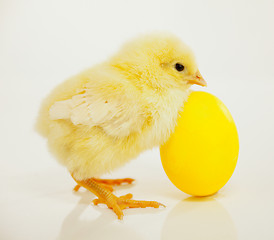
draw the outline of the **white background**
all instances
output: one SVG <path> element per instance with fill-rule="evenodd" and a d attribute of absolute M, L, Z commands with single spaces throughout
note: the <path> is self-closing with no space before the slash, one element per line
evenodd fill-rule
<path fill-rule="evenodd" d="M 180 239 L 274 239 L 274 152 L 274 95 L 274 35 L 273 31 L 274 17 L 274 0 L 232 0 L 228 1 L 212 0 L 127 1 L 119 0 L 112 1 L 26 0 L 0 0 L 0 111 L 1 115 L 0 134 L 1 147 L 0 158 L 0 239 Z M 48 153 L 45 140 L 34 132 L 33 127 L 41 100 L 60 82 L 86 68 L 103 60 L 116 51 L 123 42 L 132 37 L 154 30 L 166 30 L 174 33 L 191 46 L 196 54 L 200 71 L 208 83 L 208 88 L 203 90 L 211 92 L 220 98 L 230 110 L 238 127 L 240 139 L 240 153 L 237 168 L 229 183 L 215 196 L 205 199 L 195 199 L 181 192 L 171 184 L 162 169 L 158 149 L 144 153 L 139 158 L 107 177 L 132 177 L 138 179 L 132 188 L 122 187 L 116 191 L 118 196 L 129 192 L 133 193 L 136 199 L 157 200 L 167 205 L 167 209 L 132 209 L 124 211 L 125 215 L 123 222 L 118 221 L 110 210 L 100 207 L 95 207 L 90 204 L 94 196 L 87 192 L 73 193 L 74 183 L 67 171 L 56 163 L 52 156 Z"/>

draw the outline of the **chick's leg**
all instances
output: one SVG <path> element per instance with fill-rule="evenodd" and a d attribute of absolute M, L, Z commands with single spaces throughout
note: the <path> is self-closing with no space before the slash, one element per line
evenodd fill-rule
<path fill-rule="evenodd" d="M 123 219 L 123 214 L 122 210 L 126 208 L 143 208 L 150 207 L 159 208 L 159 206 L 164 206 L 164 205 L 155 201 L 141 201 L 131 200 L 132 196 L 132 194 L 128 194 L 123 196 L 118 197 L 98 183 L 93 179 L 89 179 L 80 181 L 74 179 L 77 183 L 79 185 L 85 188 L 96 195 L 98 198 L 93 201 L 95 205 L 96 205 L 100 203 L 106 204 L 109 208 L 113 210 L 119 219 Z"/>
<path fill-rule="evenodd" d="M 126 184 L 130 184 L 135 180 L 131 178 L 115 179 L 104 179 L 94 178 L 90 178 L 95 181 L 96 181 L 96 182 L 101 184 L 106 188 L 111 191 L 113 191 L 113 190 L 112 186 L 117 185 L 117 186 L 119 185 Z M 74 191 L 78 191 L 81 186 L 80 185 L 76 185 L 74 188 Z"/>

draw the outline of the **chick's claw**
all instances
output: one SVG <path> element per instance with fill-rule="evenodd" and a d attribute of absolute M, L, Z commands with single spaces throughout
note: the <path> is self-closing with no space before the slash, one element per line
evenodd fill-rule
<path fill-rule="evenodd" d="M 160 206 L 164 207 L 166 206 L 158 202 L 154 201 L 147 201 L 133 200 L 119 199 L 118 203 L 121 209 L 132 208 L 146 208 L 148 207 L 159 208 Z"/>
<path fill-rule="evenodd" d="M 81 187 L 81 186 L 77 184 L 74 188 L 73 190 L 77 192 Z"/>
<path fill-rule="evenodd" d="M 109 207 L 107 208 L 113 209 L 113 210 L 118 217 L 118 219 L 122 219 L 123 217 L 122 209 L 123 210 L 129 208 L 144 208 L 148 207 L 159 208 L 160 206 L 164 207 L 166 206 L 162 204 L 155 201 L 148 201 L 132 200 L 133 195 L 131 194 L 125 194 L 127 195 L 122 195 L 124 196 L 117 197 L 114 195 L 109 199 L 105 200 L 105 199 L 100 198 L 93 200 L 94 205 L 103 204 L 105 204 Z"/>

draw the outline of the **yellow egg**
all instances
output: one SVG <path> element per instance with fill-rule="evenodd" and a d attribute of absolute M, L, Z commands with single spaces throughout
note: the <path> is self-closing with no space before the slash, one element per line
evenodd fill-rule
<path fill-rule="evenodd" d="M 161 158 L 163 167 L 168 177 L 174 185 L 185 193 L 196 196 L 207 196 L 215 193 L 225 185 L 230 178 L 236 166 L 239 149 L 239 141 L 236 126 L 230 113 L 224 104 L 216 97 L 209 93 L 197 91 L 198 92 L 192 92 L 184 106 L 183 112 L 181 112 L 174 132 L 166 143 L 160 149 Z"/>

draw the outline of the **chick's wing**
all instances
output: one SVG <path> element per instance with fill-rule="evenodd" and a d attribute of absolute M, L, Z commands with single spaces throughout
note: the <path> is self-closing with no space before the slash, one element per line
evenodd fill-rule
<path fill-rule="evenodd" d="M 63 119 L 70 120 L 75 125 L 86 125 L 90 127 L 97 126 L 103 128 L 106 133 L 112 136 L 121 137 L 129 136 L 128 135 L 133 132 L 140 131 L 143 125 L 145 119 L 141 109 L 140 99 L 138 97 L 135 90 L 128 86 L 107 84 L 100 85 L 91 83 L 86 85 L 84 88 L 79 91 L 80 93 L 75 95 L 71 98 L 66 100 L 55 102 L 50 109 L 49 114 L 51 120 L 56 120 Z"/>

